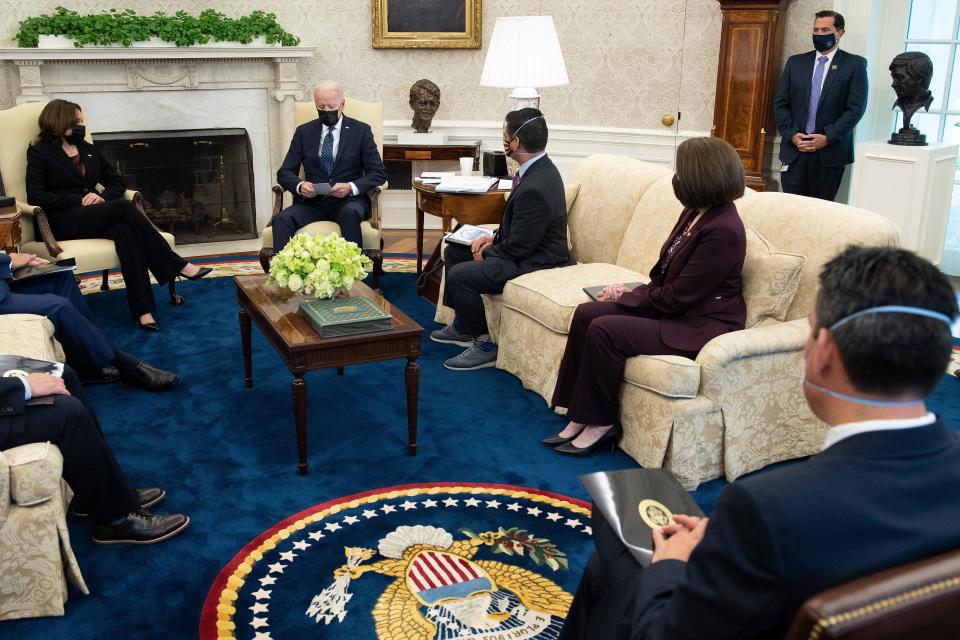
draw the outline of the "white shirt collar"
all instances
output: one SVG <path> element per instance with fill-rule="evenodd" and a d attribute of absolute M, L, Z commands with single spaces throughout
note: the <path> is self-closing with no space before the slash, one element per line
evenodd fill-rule
<path fill-rule="evenodd" d="M 542 152 L 525 162 L 518 168 L 518 173 L 522 178 L 523 175 L 530 166 L 538 160 L 546 155 L 546 152 Z"/>
<path fill-rule="evenodd" d="M 833 60 L 836 54 L 839 50 L 839 46 L 837 46 L 830 52 L 825 54 L 818 51 L 814 51 L 815 55 L 815 66 L 819 61 L 820 57 L 825 56 L 828 58 L 826 65 L 826 69 L 829 70 Z"/>
<path fill-rule="evenodd" d="M 823 448 L 825 450 L 840 441 L 853 436 L 869 432 L 895 430 L 920 427 L 932 424 L 936 421 L 936 416 L 929 412 L 920 418 L 900 419 L 875 420 L 847 423 L 833 426 L 828 433 Z"/>
<path fill-rule="evenodd" d="M 340 117 L 334 126 L 335 128 L 334 135 L 337 136 L 342 128 L 343 115 L 341 111 Z M 325 136 L 329 127 L 323 123 L 322 128 L 322 136 Z"/>

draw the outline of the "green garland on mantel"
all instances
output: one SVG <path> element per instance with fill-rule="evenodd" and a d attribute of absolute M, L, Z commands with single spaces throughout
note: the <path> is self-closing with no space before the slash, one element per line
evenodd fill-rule
<path fill-rule="evenodd" d="M 265 35 L 268 45 L 279 43 L 283 46 L 297 46 L 299 39 L 281 28 L 274 14 L 257 10 L 246 16 L 232 18 L 212 9 L 203 10 L 196 18 L 181 10 L 171 16 L 160 12 L 149 15 L 139 15 L 132 9 L 118 10 L 114 9 L 86 16 L 58 5 L 53 13 L 28 18 L 20 22 L 15 39 L 19 47 L 38 47 L 39 35 L 59 35 L 74 39 L 76 48 L 86 45 L 108 45 L 118 43 L 128 47 L 134 42 L 147 40 L 153 37 L 184 47 L 216 41 L 232 41 L 248 44 L 255 38 Z"/>

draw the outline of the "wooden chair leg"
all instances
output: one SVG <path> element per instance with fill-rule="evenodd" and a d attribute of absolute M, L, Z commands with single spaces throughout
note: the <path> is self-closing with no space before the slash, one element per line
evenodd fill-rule
<path fill-rule="evenodd" d="M 100 289 L 101 291 L 105 291 L 109 290 L 109 269 L 104 269 L 102 272 L 102 281 Z"/>
<path fill-rule="evenodd" d="M 373 263 L 372 274 L 372 288 L 378 292 L 380 292 L 380 280 L 383 273 L 383 242 L 381 239 L 381 248 L 378 250 L 368 249 L 363 252 L 370 258 Z"/>
<path fill-rule="evenodd" d="M 262 247 L 258 255 L 259 261 L 261 266 L 265 273 L 269 273 L 270 265 L 273 255 L 273 248 Z"/>
<path fill-rule="evenodd" d="M 171 306 L 180 306 L 185 303 L 185 299 L 180 295 L 176 291 L 176 281 L 177 280 L 173 279 L 168 283 L 168 287 L 170 296 L 170 302 Z"/>

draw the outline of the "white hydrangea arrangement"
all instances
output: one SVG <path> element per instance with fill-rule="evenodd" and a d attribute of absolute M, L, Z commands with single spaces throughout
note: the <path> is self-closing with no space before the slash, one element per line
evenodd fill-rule
<path fill-rule="evenodd" d="M 365 269 L 373 263 L 355 243 L 347 241 L 337 234 L 332 233 L 326 236 L 308 235 L 295 235 L 282 250 L 273 257 L 270 268 L 269 281 L 274 282 L 295 292 L 302 292 L 322 298 L 332 298 L 340 291 L 350 290 L 356 280 L 362 280 L 366 275 Z"/>

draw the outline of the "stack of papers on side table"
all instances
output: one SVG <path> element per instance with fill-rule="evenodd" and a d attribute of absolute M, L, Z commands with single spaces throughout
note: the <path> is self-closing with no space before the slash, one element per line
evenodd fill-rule
<path fill-rule="evenodd" d="M 452 176 L 450 177 L 443 177 L 436 188 L 436 192 L 465 193 L 485 193 L 498 181 L 497 178 L 477 176 Z"/>

